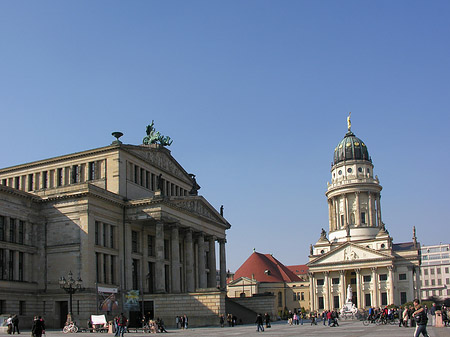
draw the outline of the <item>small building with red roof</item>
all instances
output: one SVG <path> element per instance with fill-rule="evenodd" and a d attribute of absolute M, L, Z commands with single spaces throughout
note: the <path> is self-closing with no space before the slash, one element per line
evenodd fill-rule
<path fill-rule="evenodd" d="M 303 307 L 305 310 L 309 309 L 309 281 L 307 275 L 308 266 L 302 265 L 287 267 L 270 254 L 265 254 L 254 251 L 246 261 L 238 268 L 233 277 L 228 280 L 227 289 L 227 294 L 229 298 L 257 297 L 263 294 L 272 294 L 275 296 L 274 307 L 266 310 L 276 313 L 281 317 L 285 311 L 300 311 Z"/>

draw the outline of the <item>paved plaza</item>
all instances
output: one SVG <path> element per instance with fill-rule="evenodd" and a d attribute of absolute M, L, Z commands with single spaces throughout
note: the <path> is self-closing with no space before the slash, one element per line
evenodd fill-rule
<path fill-rule="evenodd" d="M 291 326 L 285 323 L 274 323 L 271 328 L 259 333 L 256 330 L 256 326 L 250 325 L 239 326 L 231 328 L 227 327 L 223 328 L 216 327 L 204 328 L 193 328 L 185 330 L 168 330 L 169 334 L 176 335 L 180 337 L 184 336 L 207 337 L 220 337 L 243 336 L 247 337 L 262 336 L 272 336 L 277 337 L 282 336 L 291 337 L 296 337 L 300 336 L 305 337 L 313 336 L 318 337 L 362 337 L 412 337 L 414 333 L 414 328 L 400 328 L 394 325 L 379 325 L 363 326 L 362 322 L 358 321 L 342 321 L 339 327 L 332 327 L 324 326 L 320 323 L 316 326 L 307 325 Z M 450 328 L 438 328 L 428 327 L 428 332 L 430 337 L 450 337 Z M 66 335 L 59 331 L 47 331 L 47 337 L 69 337 L 70 334 Z M 76 335 L 89 335 L 85 337 L 105 337 L 109 335 L 103 333 L 79 333 Z M 136 337 L 149 336 L 149 334 L 139 333 L 127 333 L 125 337 Z M 28 331 L 22 331 L 22 334 L 29 335 Z"/>

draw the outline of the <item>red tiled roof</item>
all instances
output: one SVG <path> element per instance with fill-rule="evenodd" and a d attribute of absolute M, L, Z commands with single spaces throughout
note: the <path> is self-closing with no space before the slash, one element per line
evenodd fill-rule
<path fill-rule="evenodd" d="M 308 273 L 309 267 L 306 265 L 294 265 L 290 266 L 285 266 L 290 270 L 295 274 L 298 275 L 304 275 Z"/>
<path fill-rule="evenodd" d="M 236 272 L 234 276 L 234 281 L 242 277 L 253 278 L 260 282 L 296 282 L 301 281 L 299 277 L 271 255 L 254 252 L 241 266 Z"/>

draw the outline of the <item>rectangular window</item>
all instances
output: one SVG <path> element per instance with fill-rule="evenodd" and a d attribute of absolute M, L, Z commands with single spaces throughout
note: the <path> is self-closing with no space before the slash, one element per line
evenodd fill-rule
<path fill-rule="evenodd" d="M 304 292 L 301 292 L 300 300 L 301 299 L 303 302 L 305 300 L 305 296 Z"/>
<path fill-rule="evenodd" d="M 370 293 L 366 293 L 365 296 L 365 305 L 366 307 L 370 307 L 371 305 L 371 295 Z"/>
<path fill-rule="evenodd" d="M 139 280 L 138 276 L 139 264 L 139 260 L 135 259 L 133 259 L 132 262 L 132 282 L 133 290 L 138 290 L 139 288 Z"/>
<path fill-rule="evenodd" d="M 142 167 L 140 170 L 140 185 L 143 186 L 144 186 L 145 181 L 144 176 L 145 178 L 145 171 Z"/>
<path fill-rule="evenodd" d="M 72 175 L 71 178 L 71 182 L 72 184 L 80 182 L 80 166 L 78 165 L 73 165 L 72 168 L 72 172 L 71 170 Z"/>
<path fill-rule="evenodd" d="M 406 303 L 407 301 L 407 294 L 406 292 L 402 292 L 400 293 L 401 297 L 401 303 L 402 305 Z"/>
<path fill-rule="evenodd" d="M 323 310 L 324 308 L 324 297 L 320 296 L 319 298 L 318 296 L 318 303 L 319 309 Z"/>
<path fill-rule="evenodd" d="M 95 221 L 95 245 L 99 245 L 99 231 L 100 223 L 97 221 Z"/>
<path fill-rule="evenodd" d="M 16 241 L 16 234 L 15 236 L 16 230 L 16 220 L 12 218 L 10 218 L 10 233 L 9 242 L 15 243 Z"/>
<path fill-rule="evenodd" d="M 429 284 L 429 280 L 425 280 L 425 286 L 428 286 Z"/>
<path fill-rule="evenodd" d="M 151 174 L 151 190 L 154 191 L 155 191 L 155 176 L 152 172 Z"/>
<path fill-rule="evenodd" d="M 334 285 L 340 284 L 340 282 L 339 278 L 332 278 L 332 284 L 336 284 Z"/>
<path fill-rule="evenodd" d="M 351 277 L 350 282 L 352 285 L 356 285 L 356 278 L 352 278 Z"/>
<path fill-rule="evenodd" d="M 33 189 L 33 174 L 28 174 L 28 191 L 32 191 Z"/>
<path fill-rule="evenodd" d="M 382 281 L 387 281 L 387 274 L 380 274 L 379 276 L 379 280 Z"/>
<path fill-rule="evenodd" d="M 111 284 L 115 284 L 116 282 L 116 260 L 117 262 L 116 256 L 111 256 L 110 272 L 111 274 Z"/>
<path fill-rule="evenodd" d="M 438 275 L 441 274 L 441 268 L 438 267 L 437 269 L 437 273 Z"/>
<path fill-rule="evenodd" d="M 387 294 L 386 292 L 382 292 L 381 295 L 381 304 L 384 306 L 388 305 L 387 300 Z"/>
<path fill-rule="evenodd" d="M 155 275 L 155 263 L 151 262 L 148 262 L 148 273 L 146 278 L 147 280 L 147 288 L 149 293 L 153 293 L 154 291 Z"/>
<path fill-rule="evenodd" d="M 19 315 L 25 315 L 26 313 L 26 302 L 24 301 L 19 301 Z"/>
<path fill-rule="evenodd" d="M 449 272 L 449 267 L 445 267 L 445 273 L 448 274 Z"/>
<path fill-rule="evenodd" d="M 0 216 L 0 241 L 5 241 L 5 218 L 4 216 Z"/>
<path fill-rule="evenodd" d="M 399 275 L 399 280 L 406 280 L 407 279 L 407 275 L 404 273 L 400 274 Z"/>
<path fill-rule="evenodd" d="M 150 172 L 146 171 L 145 187 L 148 189 L 150 189 L 150 179 L 151 177 Z"/>
<path fill-rule="evenodd" d="M 5 278 L 6 268 L 5 253 L 4 249 L 1 249 L 0 247 L 0 280 L 4 280 Z"/>
<path fill-rule="evenodd" d="M 448 278 L 446 278 L 446 284 L 449 285 L 450 283 L 450 279 Z"/>
<path fill-rule="evenodd" d="M 155 256 L 154 247 L 154 243 L 155 237 L 153 235 L 149 235 L 147 236 L 148 250 L 148 256 Z"/>
<path fill-rule="evenodd" d="M 95 254 L 96 268 L 96 282 L 100 283 L 100 254 L 96 252 Z"/>
<path fill-rule="evenodd" d="M 48 187 L 48 171 L 44 171 L 43 173 L 42 171 L 42 188 L 44 189 Z"/>
<path fill-rule="evenodd" d="M 428 275 L 428 269 L 424 269 L 424 275 Z"/>
<path fill-rule="evenodd" d="M 361 212 L 361 224 L 366 224 L 366 216 L 365 212 Z"/>
<path fill-rule="evenodd" d="M 134 165 L 134 182 L 137 183 L 138 183 L 139 171 L 139 167 L 136 165 Z"/>
<path fill-rule="evenodd" d="M 364 283 L 368 283 L 371 282 L 371 275 L 363 275 L 363 281 Z"/>
<path fill-rule="evenodd" d="M 282 307 L 282 293 L 280 292 L 278 292 L 278 307 Z"/>
<path fill-rule="evenodd" d="M 104 283 L 108 283 L 107 274 L 107 269 L 108 265 L 107 260 L 107 255 L 105 254 L 103 254 L 103 281 Z"/>
<path fill-rule="evenodd" d="M 132 252 L 134 253 L 138 253 L 139 249 L 138 242 L 138 232 L 136 231 L 132 231 Z M 134 288 L 132 289 L 136 289 L 138 288 Z"/>
<path fill-rule="evenodd" d="M 430 270 L 430 274 L 433 275 L 435 274 L 435 272 L 434 268 L 431 268 Z"/>
<path fill-rule="evenodd" d="M 24 221 L 20 220 L 19 222 L 18 231 L 18 242 L 19 244 L 23 244 L 24 242 Z"/>
<path fill-rule="evenodd" d="M 340 303 L 339 296 L 334 296 L 333 300 L 334 308 L 340 308 Z"/>
<path fill-rule="evenodd" d="M 2 184 L 3 186 L 7 186 L 7 179 L 2 179 Z"/>
<path fill-rule="evenodd" d="M 317 279 L 317 286 L 323 286 L 324 284 L 324 279 Z"/>
<path fill-rule="evenodd" d="M 102 240 L 102 244 L 105 248 L 107 245 L 107 229 L 108 225 L 104 223 L 102 225 L 103 231 Z"/>
<path fill-rule="evenodd" d="M 57 171 L 57 185 L 58 187 L 63 185 L 63 170 L 62 168 L 58 168 Z"/>
<path fill-rule="evenodd" d="M 88 165 L 88 180 L 95 180 L 96 178 L 96 162 L 89 162 Z"/>
<path fill-rule="evenodd" d="M 169 240 L 164 240 L 164 259 L 168 260 L 170 257 L 170 247 Z M 206 263 L 206 258 L 205 261 Z"/>
<path fill-rule="evenodd" d="M 10 251 L 9 258 L 9 278 L 7 278 L 11 281 L 14 280 L 14 261 L 15 263 L 14 258 L 14 251 Z"/>
<path fill-rule="evenodd" d="M 115 248 L 115 230 L 116 230 L 115 226 L 112 226 L 111 224 L 110 229 L 110 248 Z"/>
<path fill-rule="evenodd" d="M 20 187 L 20 177 L 15 177 L 14 180 L 14 188 L 19 189 Z"/>
<path fill-rule="evenodd" d="M 435 280 L 433 278 L 431 281 L 431 285 L 435 285 Z"/>
<path fill-rule="evenodd" d="M 24 254 L 23 252 L 19 252 L 19 268 L 18 273 L 19 271 L 18 279 L 19 281 L 23 281 L 24 279 Z"/>
<path fill-rule="evenodd" d="M 440 279 L 438 279 L 438 285 L 441 285 L 442 284 L 442 280 Z"/>

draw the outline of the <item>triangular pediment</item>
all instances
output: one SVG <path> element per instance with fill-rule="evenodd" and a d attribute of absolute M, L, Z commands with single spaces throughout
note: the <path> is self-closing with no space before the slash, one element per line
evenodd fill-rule
<path fill-rule="evenodd" d="M 244 285 L 248 285 L 252 283 L 256 283 L 258 281 L 254 280 L 253 280 L 247 277 L 239 277 L 238 279 L 231 281 L 228 284 L 228 286 L 238 286 L 244 284 Z"/>
<path fill-rule="evenodd" d="M 156 167 L 171 174 L 172 175 L 190 184 L 193 183 L 189 175 L 179 163 L 174 159 L 169 150 L 159 145 L 154 144 L 152 145 L 140 145 L 142 146 L 127 145 L 123 146 L 124 149 L 143 160 Z"/>
<path fill-rule="evenodd" d="M 391 255 L 368 248 L 350 243 L 345 243 L 337 248 L 323 255 L 316 258 L 308 263 L 308 267 L 315 266 L 326 264 L 351 263 L 360 261 L 383 260 L 392 259 Z"/>
<path fill-rule="evenodd" d="M 191 213 L 207 218 L 212 221 L 220 223 L 224 225 L 228 228 L 232 227 L 225 219 L 224 217 L 220 215 L 214 207 L 201 196 L 191 196 L 189 197 L 178 197 L 170 198 L 170 203 L 177 207 L 185 210 Z"/>

